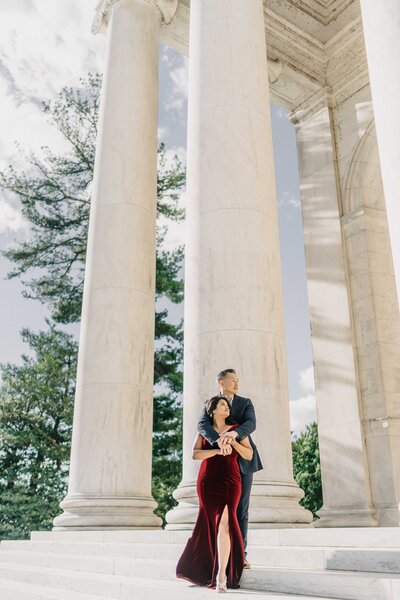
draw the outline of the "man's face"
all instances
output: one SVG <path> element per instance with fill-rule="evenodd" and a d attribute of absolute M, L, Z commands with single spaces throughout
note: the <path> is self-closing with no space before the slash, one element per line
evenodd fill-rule
<path fill-rule="evenodd" d="M 225 378 L 221 380 L 220 384 L 223 391 L 224 392 L 231 394 L 237 394 L 238 390 L 238 377 L 236 373 L 228 373 L 225 377 Z"/>

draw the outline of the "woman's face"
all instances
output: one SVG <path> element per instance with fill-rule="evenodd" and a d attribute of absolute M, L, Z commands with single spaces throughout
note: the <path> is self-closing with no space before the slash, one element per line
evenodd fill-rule
<path fill-rule="evenodd" d="M 214 416 L 220 416 L 226 418 L 230 415 L 230 408 L 226 400 L 222 399 L 220 400 L 219 400 L 214 411 Z"/>

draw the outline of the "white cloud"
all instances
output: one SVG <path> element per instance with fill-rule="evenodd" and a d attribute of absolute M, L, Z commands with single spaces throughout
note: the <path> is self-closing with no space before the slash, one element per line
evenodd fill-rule
<path fill-rule="evenodd" d="M 184 244 L 185 240 L 185 220 L 178 222 L 173 221 L 160 218 L 158 223 L 161 225 L 168 225 L 165 238 L 164 237 L 163 248 L 166 250 L 170 251 L 175 249 L 179 246 Z"/>
<path fill-rule="evenodd" d="M 158 127 L 158 141 L 159 143 L 164 142 L 167 137 L 169 133 L 169 131 L 167 127 Z"/>
<path fill-rule="evenodd" d="M 301 201 L 297 198 L 293 196 L 288 200 L 288 203 L 289 205 L 295 207 L 293 208 L 300 209 L 301 207 Z"/>
<path fill-rule="evenodd" d="M 280 106 L 276 112 L 277 117 L 280 119 L 286 118 L 287 119 L 290 113 L 290 111 Z"/>
<path fill-rule="evenodd" d="M 64 86 L 79 85 L 79 79 L 90 71 L 103 71 L 104 36 L 92 36 L 91 31 L 91 23 L 94 16 L 94 3 L 83 3 L 79 0 L 42 0 L 38 2 L 27 0 L 2 0 L 1 12 L 3 17 L 0 21 L 0 94 L 1 100 L 0 127 L 1 131 L 0 154 L 3 159 L 1 166 L 8 161 L 14 164 L 19 158 L 13 142 L 17 140 L 25 147 L 37 150 L 43 145 L 48 145 L 57 151 L 62 143 L 60 135 L 50 129 L 42 110 L 42 101 L 54 98 Z"/>
<path fill-rule="evenodd" d="M 186 63 L 180 67 L 176 68 L 170 72 L 170 78 L 173 83 L 170 97 L 166 107 L 171 110 L 181 110 L 186 102 L 188 94 L 188 64 L 186 58 L 182 57 Z"/>
<path fill-rule="evenodd" d="M 169 67 L 173 67 L 173 59 L 174 55 L 170 48 L 169 47 L 162 44 L 160 47 L 160 61 L 164 63 Z"/>
<path fill-rule="evenodd" d="M 176 54 L 172 57 L 171 51 L 165 50 L 161 56 L 161 60 L 167 64 L 169 72 L 169 88 L 164 107 L 167 112 L 174 111 L 181 111 L 186 103 L 188 95 L 188 60 L 185 56 Z"/>
<path fill-rule="evenodd" d="M 291 401 L 289 405 L 290 409 L 291 430 L 296 434 L 298 434 L 305 430 L 307 424 L 311 423 L 317 420 L 316 405 L 314 371 L 313 366 L 308 367 L 308 368 L 300 370 L 298 374 L 298 379 L 301 390 L 306 394 L 293 401 Z"/>
<path fill-rule="evenodd" d="M 305 430 L 307 424 L 311 423 L 317 420 L 316 403 L 315 395 L 309 394 L 299 398 L 296 400 L 289 403 L 290 411 L 290 417 L 291 429 L 295 434 L 299 434 Z"/>
<path fill-rule="evenodd" d="M 163 248 L 167 250 L 172 250 L 185 243 L 185 219 L 179 222 L 172 221 L 161 216 L 158 220 L 158 224 L 161 226 L 167 226 L 167 229 L 163 244 Z M 165 168 L 170 168 L 173 164 L 176 155 L 184 166 L 186 163 L 186 148 L 179 146 L 174 146 L 165 149 Z M 179 192 L 179 198 L 178 203 L 181 208 L 186 207 L 186 190 L 185 188 Z"/>
<path fill-rule="evenodd" d="M 291 192 L 287 191 L 285 191 L 278 200 L 278 208 L 282 208 L 286 206 L 292 207 L 297 210 L 301 209 L 301 202 L 298 196 L 297 196 Z"/>
<path fill-rule="evenodd" d="M 3 200 L 0 199 L 0 234 L 5 233 L 9 231 L 15 232 L 25 228 L 27 224 L 22 215 L 20 211 L 9 204 Z"/>
<path fill-rule="evenodd" d="M 298 378 L 301 389 L 305 392 L 315 392 L 315 384 L 314 369 L 312 365 L 305 369 L 299 371 Z"/>

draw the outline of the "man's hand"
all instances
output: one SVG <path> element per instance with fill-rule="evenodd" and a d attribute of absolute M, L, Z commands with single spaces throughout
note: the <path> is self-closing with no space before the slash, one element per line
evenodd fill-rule
<path fill-rule="evenodd" d="M 238 437 L 238 433 L 235 431 L 230 431 L 232 432 L 227 432 L 221 435 L 218 440 L 218 446 L 221 439 L 222 444 L 229 444 Z"/>
<path fill-rule="evenodd" d="M 220 454 L 224 456 L 228 455 L 232 453 L 232 449 L 231 442 L 235 440 L 238 436 L 238 432 L 232 431 L 234 432 L 228 432 L 224 434 L 220 435 L 220 436 L 217 441 L 217 443 L 220 449 Z"/>
<path fill-rule="evenodd" d="M 220 454 L 224 456 L 228 455 L 232 453 L 232 447 L 229 442 L 230 441 L 225 440 L 220 436 L 217 441 L 217 443 L 220 449 Z"/>

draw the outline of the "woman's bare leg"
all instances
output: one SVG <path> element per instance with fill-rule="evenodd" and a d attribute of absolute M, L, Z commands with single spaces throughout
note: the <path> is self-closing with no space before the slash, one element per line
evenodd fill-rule
<path fill-rule="evenodd" d="M 221 583 L 225 582 L 226 578 L 226 571 L 229 558 L 230 554 L 231 547 L 229 531 L 229 523 L 228 506 L 225 506 L 219 525 L 217 540 L 218 556 L 219 562 L 218 579 Z"/>

